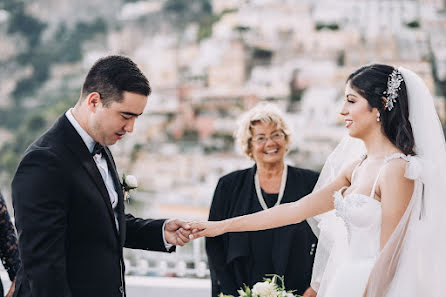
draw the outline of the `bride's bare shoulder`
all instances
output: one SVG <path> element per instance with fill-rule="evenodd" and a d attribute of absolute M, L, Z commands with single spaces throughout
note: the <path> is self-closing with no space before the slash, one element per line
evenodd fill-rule
<path fill-rule="evenodd" d="M 389 184 L 393 184 L 396 182 L 404 182 L 408 179 L 405 176 L 406 168 L 407 164 L 407 160 L 400 158 L 397 158 L 390 160 L 383 169 L 381 176 L 382 176 L 381 180 L 386 181 L 391 183 Z"/>
<path fill-rule="evenodd" d="M 406 206 L 412 195 L 414 187 L 414 181 L 405 177 L 407 162 L 406 160 L 400 158 L 390 160 L 383 169 L 380 179 L 378 183 L 379 190 L 381 194 L 381 201 L 388 205 L 391 200 L 393 206 L 395 206 L 395 203 L 402 203 Z"/>
<path fill-rule="evenodd" d="M 345 164 L 341 170 L 340 174 L 344 177 L 351 183 L 351 179 L 354 169 L 358 166 L 361 161 L 362 160 L 358 160 Z"/>

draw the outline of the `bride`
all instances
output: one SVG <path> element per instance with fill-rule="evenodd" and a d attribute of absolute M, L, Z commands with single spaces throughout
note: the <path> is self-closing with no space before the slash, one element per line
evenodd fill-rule
<path fill-rule="evenodd" d="M 341 142 L 328 159 L 321 173 L 316 190 L 302 199 L 257 213 L 215 222 L 197 222 L 190 224 L 194 230 L 194 238 L 205 236 L 212 237 L 228 232 L 255 231 L 297 223 L 310 218 L 318 223 L 319 244 L 313 271 L 312 287 L 318 291 L 318 297 L 437 296 L 446 296 L 446 285 L 442 280 L 446 267 L 446 238 L 439 232 L 446 221 L 446 200 L 442 197 L 446 191 L 446 153 L 444 135 L 435 110 L 432 97 L 423 81 L 410 70 L 385 65 L 375 64 L 360 68 L 349 76 L 345 90 L 345 102 L 341 112 L 350 136 Z"/>

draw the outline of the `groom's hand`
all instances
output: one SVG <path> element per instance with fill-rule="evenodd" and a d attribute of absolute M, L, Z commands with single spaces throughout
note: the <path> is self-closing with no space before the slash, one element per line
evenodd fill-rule
<path fill-rule="evenodd" d="M 191 232 L 190 231 L 190 226 L 187 222 L 177 219 L 171 219 L 166 222 L 164 231 L 165 233 L 165 238 L 167 242 L 173 245 L 177 245 L 182 246 L 189 242 L 190 240 L 189 236 Z"/>

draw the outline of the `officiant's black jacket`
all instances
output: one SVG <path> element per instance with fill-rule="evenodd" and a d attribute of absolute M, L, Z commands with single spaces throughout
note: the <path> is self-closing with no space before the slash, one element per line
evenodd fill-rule
<path fill-rule="evenodd" d="M 267 274 L 275 274 L 285 277 L 285 285 L 287 290 L 296 290 L 296 293 L 301 294 L 309 287 L 310 283 L 317 239 L 305 220 L 300 223 L 268 230 L 252 232 L 229 233 L 212 238 L 206 238 L 206 248 L 212 280 L 212 296 L 217 297 L 220 292 L 238 296 L 237 290 L 246 285 L 251 286 L 262 279 Z M 256 166 L 251 168 L 231 173 L 220 179 L 215 191 L 210 211 L 209 220 L 215 221 L 247 214 L 263 210 L 257 198 L 254 183 L 254 177 L 256 170 Z M 312 171 L 288 166 L 288 174 L 282 204 L 295 201 L 308 194 L 312 191 L 319 175 Z"/>
<path fill-rule="evenodd" d="M 143 220 L 124 213 L 123 195 L 115 165 L 110 151 L 106 148 L 106 157 L 118 194 L 118 204 L 116 208 L 119 231 L 116 227 L 115 218 L 108 193 L 100 173 L 82 138 L 63 114 L 57 121 L 53 127 L 29 147 L 19 165 L 12 184 L 12 194 L 16 225 L 19 239 L 19 250 L 23 265 L 17 274 L 15 296 L 38 297 L 125 297 L 123 247 L 166 251 L 162 240 L 162 225 L 165 220 Z"/>

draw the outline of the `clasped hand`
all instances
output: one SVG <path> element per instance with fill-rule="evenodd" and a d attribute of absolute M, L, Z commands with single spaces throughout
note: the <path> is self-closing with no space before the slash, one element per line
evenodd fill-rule
<path fill-rule="evenodd" d="M 222 234 L 226 232 L 225 229 L 225 225 L 224 221 L 199 221 L 197 222 L 190 222 L 189 224 L 191 228 L 191 233 L 189 237 L 192 239 L 196 239 L 202 237 L 214 237 Z"/>
<path fill-rule="evenodd" d="M 220 221 L 201 221 L 189 222 L 178 219 L 171 219 L 166 222 L 165 227 L 164 234 L 166 240 L 169 244 L 183 246 L 188 243 L 192 239 L 196 239 L 202 237 L 214 237 L 225 233 L 224 228 L 224 223 Z"/>
<path fill-rule="evenodd" d="M 192 239 L 190 236 L 191 232 L 191 228 L 190 223 L 179 219 L 171 219 L 166 221 L 164 231 L 165 240 L 170 244 L 174 245 L 183 246 L 187 243 Z"/>

